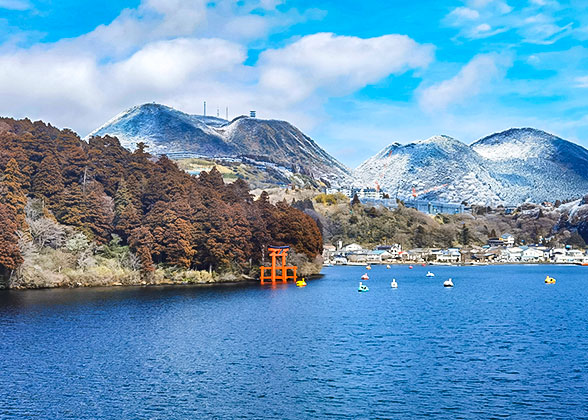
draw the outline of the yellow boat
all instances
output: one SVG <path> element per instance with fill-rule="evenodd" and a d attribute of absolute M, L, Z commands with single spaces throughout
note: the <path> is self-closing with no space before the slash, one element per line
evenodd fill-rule
<path fill-rule="evenodd" d="M 302 279 L 295 282 L 297 283 L 295 283 L 297 287 L 305 287 L 307 285 L 304 278 Z"/>
<path fill-rule="evenodd" d="M 555 278 L 549 277 L 551 276 L 546 276 L 545 280 L 543 281 L 547 284 L 555 284 L 556 282 Z"/>

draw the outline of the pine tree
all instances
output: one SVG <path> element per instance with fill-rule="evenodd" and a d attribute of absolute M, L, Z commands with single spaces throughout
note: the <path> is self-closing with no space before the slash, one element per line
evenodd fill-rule
<path fill-rule="evenodd" d="M 470 241 L 470 232 L 468 227 L 464 224 L 463 224 L 460 232 L 460 236 L 461 244 L 465 246 L 465 245 L 469 245 Z"/>
<path fill-rule="evenodd" d="M 142 271 L 147 272 L 151 272 L 155 270 L 152 257 L 152 250 L 155 244 L 155 240 L 151 232 L 147 226 L 142 226 L 133 230 L 129 238 L 129 245 L 139 258 L 141 262 Z"/>
<path fill-rule="evenodd" d="M 26 230 L 25 212 L 25 208 L 27 201 L 26 195 L 22 187 L 23 181 L 23 177 L 19 169 L 18 163 L 12 157 L 8 162 L 0 182 L 0 201 L 7 206 L 14 216 L 18 229 Z"/>
<path fill-rule="evenodd" d="M 128 204 L 119 216 L 115 226 L 116 233 L 124 240 L 127 241 L 133 230 L 141 226 L 141 221 L 140 216 L 133 204 Z"/>
<path fill-rule="evenodd" d="M 14 220 L 14 214 L 9 207 L 4 204 L 0 203 L 0 275 L 6 277 L 10 272 L 18 267 L 23 261 L 18 244 L 18 238 L 16 233 L 17 229 L 17 225 Z"/>
<path fill-rule="evenodd" d="M 131 196 L 124 178 L 121 178 L 118 185 L 114 198 L 115 221 L 119 221 L 118 220 L 122 213 L 127 207 L 131 202 Z"/>
<path fill-rule="evenodd" d="M 62 194 L 60 194 L 57 207 L 55 210 L 56 215 L 59 222 L 68 225 L 80 228 L 84 228 L 84 220 L 87 210 L 85 201 L 81 186 L 77 183 L 74 183 L 65 188 Z"/>
<path fill-rule="evenodd" d="M 32 186 L 32 190 L 35 196 L 41 199 L 45 198 L 50 199 L 64 190 L 64 180 L 62 176 L 59 162 L 52 153 L 41 161 L 37 172 L 33 178 Z"/>
<path fill-rule="evenodd" d="M 83 218 L 84 226 L 91 231 L 95 239 L 100 243 L 106 243 L 110 238 L 111 233 L 113 229 L 112 225 L 114 217 L 113 204 L 112 199 L 105 194 L 101 184 L 93 181 L 88 187 L 85 199 L 86 206 L 86 212 Z"/>

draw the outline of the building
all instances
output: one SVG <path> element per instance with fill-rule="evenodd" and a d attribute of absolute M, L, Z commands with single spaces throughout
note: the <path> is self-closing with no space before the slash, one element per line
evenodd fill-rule
<path fill-rule="evenodd" d="M 363 250 L 362 246 L 356 243 L 352 243 L 343 247 L 342 250 L 344 252 L 354 252 L 361 251 Z"/>
<path fill-rule="evenodd" d="M 514 236 L 513 236 L 509 234 L 505 234 L 498 238 L 489 238 L 488 241 L 488 245 L 491 247 L 510 247 L 514 246 Z"/>
<path fill-rule="evenodd" d="M 414 208 L 419 211 L 424 213 L 433 215 L 440 214 L 461 214 L 465 213 L 468 209 L 462 204 L 454 203 L 447 203 L 438 201 L 416 200 L 408 200 L 403 204 L 407 207 Z"/>

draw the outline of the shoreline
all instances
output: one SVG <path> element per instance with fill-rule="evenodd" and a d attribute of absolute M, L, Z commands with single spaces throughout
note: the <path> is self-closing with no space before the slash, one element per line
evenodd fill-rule
<path fill-rule="evenodd" d="M 14 287 L 7 287 L 4 285 L 0 285 L 0 293 L 4 291 L 48 290 L 84 289 L 113 288 L 133 288 L 131 287 L 145 288 L 179 286 L 210 287 L 217 286 L 226 286 L 249 285 L 260 284 L 260 279 L 244 275 L 237 277 L 226 277 L 226 275 L 221 274 L 211 281 L 176 281 L 168 279 L 154 282 L 142 281 L 132 282 L 88 283 L 84 284 L 80 283 L 57 284 L 49 286 L 36 286 L 28 287 L 21 285 Z M 308 280 L 315 280 L 324 277 L 323 272 L 299 277 Z M 265 285 L 271 285 L 271 282 L 266 282 Z M 283 284 L 281 281 L 275 284 Z M 287 282 L 294 284 L 291 280 Z"/>

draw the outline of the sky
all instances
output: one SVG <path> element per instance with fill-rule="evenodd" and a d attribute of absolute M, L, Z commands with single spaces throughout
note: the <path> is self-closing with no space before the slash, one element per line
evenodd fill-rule
<path fill-rule="evenodd" d="M 588 11 L 585 0 L 457 0 L 453 1 L 307 0 L 0 0 L 0 116 L 40 119 L 61 128 L 69 127 L 84 136 L 127 108 L 146 102 L 162 103 L 189 113 L 201 114 L 206 100 L 208 113 L 224 115 L 228 105 L 230 118 L 256 110 L 259 118 L 288 120 L 313 138 L 322 147 L 352 169 L 392 142 L 407 143 L 441 134 L 452 136 L 468 144 L 486 135 L 513 127 L 536 127 L 588 147 Z"/>

